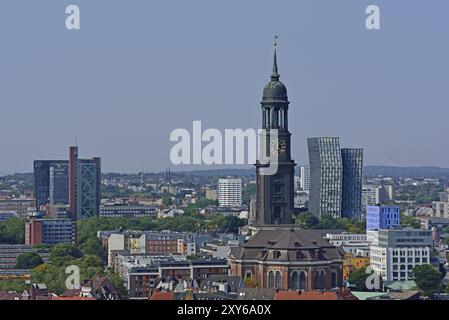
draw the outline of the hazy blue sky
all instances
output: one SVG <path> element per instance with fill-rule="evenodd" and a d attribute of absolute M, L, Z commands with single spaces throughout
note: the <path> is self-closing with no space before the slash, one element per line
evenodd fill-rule
<path fill-rule="evenodd" d="M 402 165 L 435 165 L 449 167 L 449 1 L 377 0 L 280 1 L 204 0 L 94 0 L 1 0 L 0 8 L 0 172 L 31 171 L 33 159 L 67 158 L 68 147 L 77 137 L 81 157 L 102 156 L 104 171 L 162 170 L 169 166 L 170 132 L 175 128 L 191 128 L 193 120 L 202 120 L 204 126 L 219 128 L 258 128 L 260 124 L 260 101 L 263 88 L 271 72 L 273 35 L 276 31 L 280 36 L 278 56 L 281 79 L 287 86 L 290 100 L 290 128 L 293 135 L 293 158 L 300 163 L 307 161 L 306 138 L 314 136 L 340 136 L 342 145 L 365 148 L 365 164 Z M 68 31 L 65 27 L 65 7 L 70 4 L 78 4 L 81 11 L 81 31 Z M 365 7 L 370 4 L 381 6 L 381 31 L 368 31 L 365 27 Z"/>

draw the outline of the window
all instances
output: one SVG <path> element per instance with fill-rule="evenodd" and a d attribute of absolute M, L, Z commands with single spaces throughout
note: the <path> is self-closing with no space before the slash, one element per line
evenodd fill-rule
<path fill-rule="evenodd" d="M 298 273 L 297 271 L 293 271 L 291 275 L 291 281 L 290 288 L 295 290 L 298 289 L 299 289 L 299 278 Z"/>
<path fill-rule="evenodd" d="M 278 271 L 277 270 L 275 277 L 275 287 L 276 289 L 280 289 L 281 287 L 281 273 Z"/>
<path fill-rule="evenodd" d="M 271 270 L 268 274 L 268 288 L 275 288 L 274 283 L 274 274 Z"/>
<path fill-rule="evenodd" d="M 337 280 L 337 275 L 336 271 L 332 271 L 331 276 L 331 287 L 334 288 L 338 287 Z"/>
<path fill-rule="evenodd" d="M 299 283 L 299 289 L 301 290 L 305 290 L 306 288 L 306 273 L 303 271 L 300 272 Z"/>

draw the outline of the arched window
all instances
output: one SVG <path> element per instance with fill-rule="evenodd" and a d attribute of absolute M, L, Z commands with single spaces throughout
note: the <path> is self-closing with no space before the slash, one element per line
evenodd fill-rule
<path fill-rule="evenodd" d="M 320 272 L 318 271 L 317 270 L 314 274 L 314 279 L 313 288 L 316 289 L 320 289 Z"/>
<path fill-rule="evenodd" d="M 331 274 L 331 287 L 334 288 L 338 287 L 337 278 L 337 273 L 334 269 Z"/>
<path fill-rule="evenodd" d="M 306 290 L 306 273 L 303 271 L 300 272 L 299 281 L 299 289 L 302 290 Z"/>
<path fill-rule="evenodd" d="M 325 275 L 324 271 L 321 271 L 320 276 L 320 285 L 319 289 L 322 290 L 326 289 L 325 288 Z"/>
<path fill-rule="evenodd" d="M 290 288 L 295 290 L 298 289 L 299 289 L 299 280 L 298 273 L 297 271 L 293 271 L 291 275 L 291 279 Z"/>
<path fill-rule="evenodd" d="M 268 274 L 268 288 L 274 288 L 274 274 L 271 270 Z"/>
<path fill-rule="evenodd" d="M 278 271 L 277 270 L 275 277 L 275 287 L 276 289 L 280 289 L 281 287 L 281 273 Z"/>

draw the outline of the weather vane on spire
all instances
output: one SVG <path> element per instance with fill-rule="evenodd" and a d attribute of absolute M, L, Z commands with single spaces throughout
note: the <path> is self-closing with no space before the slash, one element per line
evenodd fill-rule
<path fill-rule="evenodd" d="M 279 37 L 278 36 L 275 32 L 273 47 L 274 46 L 275 51 L 277 46 L 277 41 Z"/>

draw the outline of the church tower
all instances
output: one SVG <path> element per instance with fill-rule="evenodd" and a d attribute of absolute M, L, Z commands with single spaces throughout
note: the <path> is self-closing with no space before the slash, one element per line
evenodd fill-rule
<path fill-rule="evenodd" d="M 263 91 L 263 95 L 261 103 L 262 119 L 262 129 L 266 129 L 266 137 L 267 147 L 270 153 L 277 152 L 278 155 L 277 172 L 271 175 L 262 174 L 263 168 L 270 164 L 262 164 L 258 160 L 256 164 L 257 186 L 256 210 L 255 225 L 275 225 L 292 224 L 292 219 L 294 204 L 294 168 L 296 164 L 291 158 L 291 134 L 288 129 L 288 110 L 289 104 L 286 86 L 279 80 L 280 76 L 278 72 L 277 57 L 277 37 L 275 37 L 274 48 L 273 67 L 271 79 L 265 87 Z M 270 129 L 278 129 L 278 137 L 277 141 L 270 141 L 269 132 Z"/>

